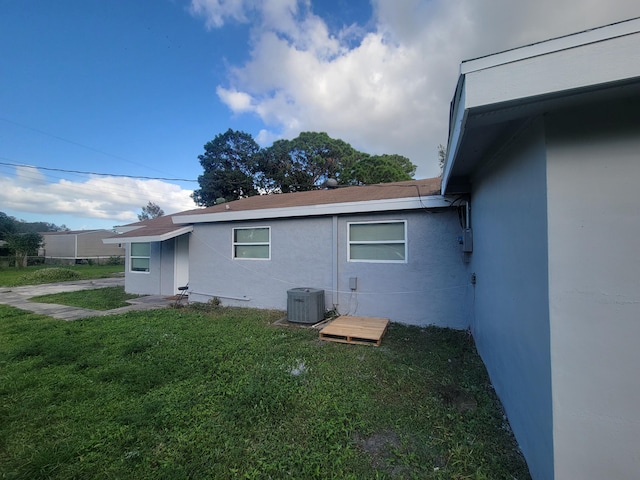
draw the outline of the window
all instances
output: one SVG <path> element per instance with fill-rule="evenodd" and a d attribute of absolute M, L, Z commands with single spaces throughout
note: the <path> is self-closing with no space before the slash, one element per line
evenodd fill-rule
<path fill-rule="evenodd" d="M 406 249 L 406 221 L 390 221 L 386 222 L 348 223 L 348 261 L 365 262 L 385 262 L 406 263 L 407 254 Z"/>
<path fill-rule="evenodd" d="M 131 243 L 130 262 L 130 270 L 133 272 L 149 272 L 150 260 L 150 243 L 146 242 L 147 243 Z"/>
<path fill-rule="evenodd" d="M 258 227 L 254 228 L 233 228 L 233 258 L 238 259 L 270 259 L 270 227 Z"/>

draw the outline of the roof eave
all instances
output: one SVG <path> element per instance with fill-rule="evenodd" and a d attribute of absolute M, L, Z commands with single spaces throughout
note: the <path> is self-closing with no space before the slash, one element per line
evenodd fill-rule
<path fill-rule="evenodd" d="M 207 214 L 175 215 L 172 219 L 175 224 L 188 224 L 222 222 L 280 218 L 303 217 L 377 212 L 433 208 L 442 208 L 450 206 L 450 202 L 442 195 L 429 195 L 431 196 L 375 200 L 303 206 L 260 209 L 235 211 L 231 210 Z"/>
<path fill-rule="evenodd" d="M 190 225 L 158 235 L 143 235 L 132 237 L 125 237 L 119 236 L 107 238 L 101 241 L 106 244 L 134 243 L 141 242 L 160 242 L 168 240 L 191 232 L 194 228 Z"/>
<path fill-rule="evenodd" d="M 470 190 L 469 177 L 486 151 L 489 142 L 520 128 L 528 119 L 545 112 L 585 101 L 628 94 L 625 89 L 640 89 L 640 54 L 636 46 L 640 38 L 640 18 L 616 24 L 473 60 L 463 62 L 451 108 L 447 155 L 443 169 L 442 194 L 466 193 Z M 599 64 L 599 69 L 593 69 L 593 63 Z"/>

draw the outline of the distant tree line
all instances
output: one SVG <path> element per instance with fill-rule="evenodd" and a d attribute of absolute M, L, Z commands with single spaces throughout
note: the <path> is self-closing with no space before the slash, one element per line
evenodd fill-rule
<path fill-rule="evenodd" d="M 205 172 L 198 177 L 199 187 L 192 196 L 197 205 L 208 206 L 223 202 L 260 194 L 285 193 L 313 190 L 319 188 L 330 178 L 335 179 L 339 186 L 349 186 L 411 180 L 417 168 L 408 158 L 395 154 L 372 155 L 358 151 L 342 140 L 332 138 L 324 132 L 304 132 L 292 140 L 278 140 L 268 147 L 262 149 L 249 133 L 229 129 L 204 145 L 204 152 L 198 158 Z"/>
<path fill-rule="evenodd" d="M 43 240 L 39 232 L 62 231 L 70 230 L 64 225 L 58 226 L 54 224 L 45 222 L 27 222 L 19 220 L 0 211 L 0 250 L 4 249 L 15 256 L 15 263 L 17 268 L 19 265 L 26 266 L 28 255 L 35 255 Z"/>

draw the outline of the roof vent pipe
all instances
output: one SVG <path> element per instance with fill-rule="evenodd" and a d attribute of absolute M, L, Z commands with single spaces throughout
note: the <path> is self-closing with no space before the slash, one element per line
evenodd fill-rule
<path fill-rule="evenodd" d="M 324 182 L 324 186 L 328 189 L 333 189 L 338 188 L 338 183 L 336 179 L 334 178 L 329 178 Z"/>

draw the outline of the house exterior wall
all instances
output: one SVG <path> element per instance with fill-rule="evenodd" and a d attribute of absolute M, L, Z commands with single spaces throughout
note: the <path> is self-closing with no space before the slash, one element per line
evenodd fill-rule
<path fill-rule="evenodd" d="M 640 101 L 635 97 L 551 115 L 547 123 L 548 144 L 549 273 L 556 479 L 636 479 L 640 470 L 640 383 L 637 376 L 640 363 L 640 255 L 637 248 L 640 235 L 640 155 Z"/>
<path fill-rule="evenodd" d="M 173 278 L 174 268 L 174 238 L 163 242 L 150 242 L 150 259 L 149 272 L 141 272 L 131 271 L 130 244 L 126 245 L 126 260 L 125 291 L 129 293 L 145 295 L 173 295 L 174 291 L 173 286 L 174 282 Z"/>
<path fill-rule="evenodd" d="M 484 167 L 472 180 L 471 214 L 474 237 L 474 249 L 469 270 L 476 273 L 472 330 L 478 350 L 485 363 L 495 389 L 503 404 L 511 426 L 525 456 L 534 479 L 553 479 L 553 427 L 551 385 L 551 368 L 548 296 L 547 243 L 546 162 L 543 121 L 539 118 L 513 139 L 503 139 L 505 147 L 494 157 L 484 159 Z"/>
<path fill-rule="evenodd" d="M 327 310 L 335 308 L 342 314 L 385 317 L 397 322 L 420 325 L 434 324 L 465 329 L 468 325 L 468 305 L 464 301 L 469 282 L 457 240 L 460 230 L 456 213 L 453 209 L 437 213 L 421 211 L 360 215 L 352 215 L 226 223 L 195 224 L 190 243 L 190 300 L 205 302 L 216 296 L 225 304 L 262 308 L 287 309 L 287 290 L 299 287 L 319 288 L 325 290 L 325 306 Z M 407 220 L 408 262 L 399 264 L 354 262 L 347 262 L 347 222 L 378 221 L 382 220 Z M 271 226 L 271 260 L 240 260 L 232 258 L 232 227 L 260 227 Z M 357 289 L 351 292 L 349 280 L 357 277 Z"/>

